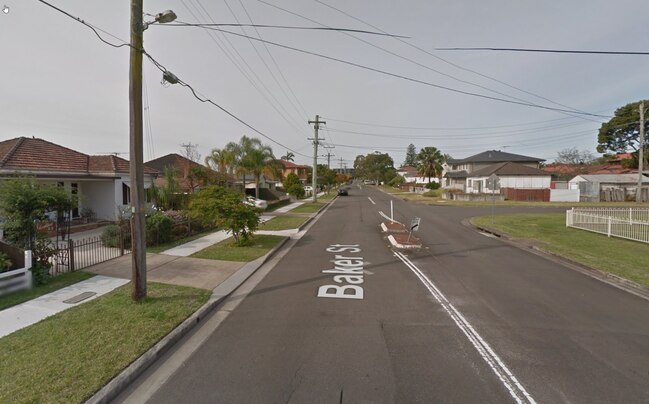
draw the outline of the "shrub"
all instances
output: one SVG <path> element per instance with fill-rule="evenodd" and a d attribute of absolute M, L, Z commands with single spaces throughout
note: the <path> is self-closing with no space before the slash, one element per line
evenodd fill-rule
<path fill-rule="evenodd" d="M 146 217 L 146 237 L 148 245 L 155 245 L 167 243 L 171 240 L 171 232 L 173 223 L 172 219 L 161 212 L 156 212 Z"/>
<path fill-rule="evenodd" d="M 33 282 L 34 286 L 38 286 L 46 284 L 48 282 L 50 275 L 49 271 L 51 267 L 50 259 L 56 254 L 56 249 L 52 242 L 44 235 L 38 234 L 32 251 L 33 255 L 33 262 L 31 270 L 33 277 Z"/>
<path fill-rule="evenodd" d="M 101 237 L 103 245 L 107 247 L 116 248 L 120 248 L 120 226 L 116 224 L 112 224 L 105 227 L 102 233 Z"/>
<path fill-rule="evenodd" d="M 437 182 L 428 182 L 430 183 L 426 184 L 426 188 L 432 190 L 436 190 L 440 188 L 440 184 Z"/>
<path fill-rule="evenodd" d="M 287 189 L 287 193 L 288 193 L 298 199 L 302 199 L 305 195 L 305 191 L 303 185 L 300 183 L 296 184 L 291 184 Z"/>
<path fill-rule="evenodd" d="M 444 192 L 444 190 L 440 189 L 433 189 L 435 190 L 431 190 L 424 193 L 423 196 L 428 197 L 441 197 Z"/>
<path fill-rule="evenodd" d="M 12 263 L 9 258 L 4 252 L 0 252 L 0 272 L 8 271 L 7 270 L 11 267 Z"/>
<path fill-rule="evenodd" d="M 393 187 L 399 187 L 400 185 L 405 183 L 405 179 L 404 177 L 400 175 L 397 175 L 388 182 L 388 186 L 389 185 Z"/>

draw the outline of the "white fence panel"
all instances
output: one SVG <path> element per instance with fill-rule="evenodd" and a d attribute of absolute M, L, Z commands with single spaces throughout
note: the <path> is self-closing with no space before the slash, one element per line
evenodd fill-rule
<path fill-rule="evenodd" d="M 618 237 L 646 243 L 649 243 L 649 209 L 642 208 L 574 208 L 566 212 L 566 226 L 594 232 L 598 233 L 605 234 L 609 237 Z"/>
<path fill-rule="evenodd" d="M 579 202 L 580 194 L 579 189 L 550 189 L 550 202 Z"/>
<path fill-rule="evenodd" d="M 0 274 L 0 296 L 16 291 L 26 289 L 31 289 L 32 285 L 32 273 L 30 269 L 32 265 L 32 252 L 29 250 L 25 252 L 25 267 L 18 269 L 1 273 Z"/>

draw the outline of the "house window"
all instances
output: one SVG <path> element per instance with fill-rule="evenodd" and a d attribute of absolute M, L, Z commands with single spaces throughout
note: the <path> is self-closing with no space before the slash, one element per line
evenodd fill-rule
<path fill-rule="evenodd" d="M 76 199 L 75 202 L 75 206 L 72 210 L 72 217 L 79 217 L 79 210 L 78 203 L 79 205 L 78 197 L 78 193 L 79 187 L 78 183 L 71 183 L 71 195 Z"/>
<path fill-rule="evenodd" d="M 130 188 L 127 184 L 123 183 L 122 184 L 122 204 L 125 205 L 131 204 L 130 203 Z"/>
<path fill-rule="evenodd" d="M 468 180 L 468 183 L 467 185 L 470 189 L 472 186 L 472 180 Z"/>

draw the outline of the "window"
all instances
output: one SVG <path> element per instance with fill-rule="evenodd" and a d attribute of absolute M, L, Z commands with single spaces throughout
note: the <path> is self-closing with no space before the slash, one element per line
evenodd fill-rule
<path fill-rule="evenodd" d="M 127 184 L 123 183 L 122 184 L 122 204 L 125 205 L 131 204 L 130 203 L 130 188 Z"/>

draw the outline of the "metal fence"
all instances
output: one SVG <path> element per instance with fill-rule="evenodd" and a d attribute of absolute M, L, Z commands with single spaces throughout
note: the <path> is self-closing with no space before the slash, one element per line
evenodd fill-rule
<path fill-rule="evenodd" d="M 572 208 L 566 212 L 566 226 L 594 232 L 598 233 L 605 234 L 609 237 L 618 237 L 646 243 L 649 243 L 649 208 Z"/>
<path fill-rule="evenodd" d="M 55 253 L 51 260 L 52 266 L 50 270 L 50 275 L 55 276 L 62 273 L 75 271 L 119 257 L 131 252 L 130 247 L 130 232 L 125 232 L 110 238 L 101 236 L 77 240 L 68 239 L 66 242 L 59 242 L 55 249 Z"/>

